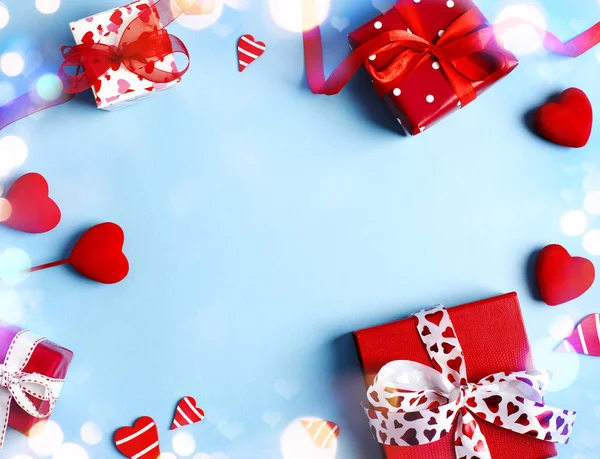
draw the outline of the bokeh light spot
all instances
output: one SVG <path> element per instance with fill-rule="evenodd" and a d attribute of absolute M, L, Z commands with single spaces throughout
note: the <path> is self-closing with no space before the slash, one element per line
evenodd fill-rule
<path fill-rule="evenodd" d="M 549 331 L 551 336 L 557 340 L 561 340 L 567 338 L 572 332 L 574 330 L 575 324 L 572 318 L 565 315 L 561 315 L 555 318 L 554 318 L 549 327 Z"/>
<path fill-rule="evenodd" d="M 30 431 L 28 440 L 29 446 L 33 453 L 39 456 L 46 456 L 51 455 L 59 449 L 62 444 L 64 439 L 64 435 L 62 430 L 58 424 L 52 421 L 42 421 L 34 426 Z"/>
<path fill-rule="evenodd" d="M 337 438 L 333 439 L 331 444 L 328 448 L 322 449 L 315 443 L 309 433 L 303 425 L 299 418 L 288 425 L 281 437 L 280 443 L 282 456 L 283 459 L 304 459 L 308 458 L 315 459 L 335 459 L 337 454 L 338 445 Z M 305 417 L 301 420 L 309 420 L 322 421 L 321 419 L 310 417 Z"/>
<path fill-rule="evenodd" d="M 571 386 L 577 379 L 580 366 L 580 360 L 578 354 L 574 353 L 560 353 L 553 351 L 558 343 L 554 337 L 547 337 L 536 342 L 532 348 L 537 369 L 551 371 L 552 377 L 549 387 L 549 392 L 559 392 Z"/>
<path fill-rule="evenodd" d="M 89 445 L 96 445 L 102 441 L 103 435 L 101 428 L 95 423 L 91 422 L 87 422 L 82 425 L 80 431 L 80 435 L 83 442 Z"/>
<path fill-rule="evenodd" d="M 21 283 L 28 277 L 29 273 L 23 271 L 31 267 L 31 261 L 29 256 L 24 250 L 16 248 L 9 248 L 0 254 L 0 277 L 4 283 L 13 285 Z"/>
<path fill-rule="evenodd" d="M 175 453 L 181 456 L 189 456 L 195 452 L 196 446 L 196 442 L 194 438 L 190 433 L 186 432 L 179 432 L 174 435 L 172 442 L 172 446 Z"/>
<path fill-rule="evenodd" d="M 288 31 L 295 32 L 300 32 L 311 29 L 320 24 L 326 19 L 330 8 L 330 0 L 315 0 L 317 8 L 317 22 L 307 23 L 305 24 L 303 20 L 303 8 L 304 0 L 269 0 L 269 9 L 273 20 L 278 26 Z"/>
<path fill-rule="evenodd" d="M 0 2 L 0 29 L 4 28 L 9 22 L 10 18 L 9 10 L 3 2 Z"/>
<path fill-rule="evenodd" d="M 24 61 L 22 57 L 19 53 L 15 52 L 8 52 L 3 54 L 0 58 L 0 70 L 9 77 L 13 77 L 17 76 L 23 72 L 24 66 Z"/>
<path fill-rule="evenodd" d="M 166 453 L 161 453 L 158 459 L 177 459 L 177 456 L 174 454 L 170 452 L 164 452 Z"/>
<path fill-rule="evenodd" d="M 23 164 L 28 156 L 28 146 L 22 138 L 15 136 L 6 136 L 1 138 L 0 139 L 0 177 L 7 176 L 14 168 Z"/>
<path fill-rule="evenodd" d="M 35 4 L 38 11 L 43 14 L 52 14 L 56 12 L 60 7 L 60 0 L 36 0 Z"/>
<path fill-rule="evenodd" d="M 585 211 L 591 214 L 595 215 L 600 214 L 600 191 L 593 191 L 586 194 L 584 201 L 584 207 Z"/>
<path fill-rule="evenodd" d="M 569 236 L 575 236 L 580 235 L 584 233 L 587 227 L 588 223 L 588 219 L 584 212 L 579 210 L 570 210 L 561 216 L 560 226 L 563 233 Z"/>
<path fill-rule="evenodd" d="M 40 98 L 46 101 L 51 101 L 55 100 L 62 94 L 63 86 L 61 80 L 55 75 L 47 74 L 40 77 L 37 82 L 36 87 L 37 93 Z"/>
<path fill-rule="evenodd" d="M 194 455 L 192 459 L 212 459 L 210 455 L 205 453 L 198 453 Z"/>
<path fill-rule="evenodd" d="M 65 443 L 60 446 L 58 450 L 52 455 L 52 459 L 89 459 L 87 451 L 81 446 L 77 444 L 71 443 Z"/>
<path fill-rule="evenodd" d="M 538 50 L 542 47 L 542 41 L 534 29 L 529 25 L 524 24 L 503 29 L 499 27 L 496 28 L 496 34 L 498 39 L 505 44 L 505 47 L 514 53 L 520 55 L 530 54 Z M 496 18 L 495 23 L 497 24 L 513 18 L 523 19 L 543 29 L 546 29 L 546 21 L 543 12 L 533 4 L 523 3 L 519 4 L 510 5 L 503 9 Z"/>
<path fill-rule="evenodd" d="M 0 222 L 3 222 L 7 220 L 10 216 L 12 212 L 12 207 L 10 203 L 7 199 L 4 198 L 0 198 Z"/>
<path fill-rule="evenodd" d="M 184 27 L 194 30 L 199 30 L 204 29 L 214 24 L 220 17 L 224 8 L 223 0 L 215 0 L 214 8 L 211 13 L 205 14 L 189 15 L 183 14 L 176 20 Z"/>
<path fill-rule="evenodd" d="M 600 230 L 591 230 L 584 235 L 583 240 L 583 246 L 585 250 L 589 253 L 593 255 L 600 255 Z"/>

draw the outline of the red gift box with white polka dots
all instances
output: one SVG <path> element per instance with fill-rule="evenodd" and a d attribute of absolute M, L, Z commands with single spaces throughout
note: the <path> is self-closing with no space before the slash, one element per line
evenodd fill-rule
<path fill-rule="evenodd" d="M 404 77 L 400 77 L 392 90 L 383 97 L 385 101 L 408 134 L 416 135 L 462 107 L 460 102 L 436 59 L 432 56 L 424 61 Z M 387 12 L 373 19 L 350 34 L 349 39 L 351 48 L 355 49 L 383 32 L 397 30 L 414 31 L 419 30 L 423 38 L 435 45 L 448 26 L 467 11 L 477 8 L 471 0 L 399 0 L 395 6 Z M 494 73 L 494 77 L 472 83 L 473 87 L 478 95 L 512 71 L 518 64 L 517 58 L 503 47 L 495 38 L 486 47 L 486 51 L 504 55 L 508 64 L 503 70 Z M 392 50 L 370 56 L 370 63 L 377 68 L 386 68 L 397 55 Z M 409 24 L 415 18 L 403 17 L 402 11 L 407 7 L 415 10 L 419 19 L 419 24 Z"/>
<path fill-rule="evenodd" d="M 489 375 L 501 372 L 515 372 L 535 369 L 517 295 L 515 292 L 447 309 L 463 350 L 469 382 L 476 382 Z M 416 327 L 417 319 L 412 316 L 403 320 L 355 332 L 354 336 L 365 377 L 366 386 L 371 385 L 376 375 L 385 364 L 395 360 L 407 360 L 433 366 Z M 554 444 L 516 433 L 485 421 L 478 420 L 493 459 L 545 459 L 557 456 L 557 450 Z M 386 459 L 455 459 L 454 430 L 440 440 L 429 444 L 414 446 L 382 446 Z"/>

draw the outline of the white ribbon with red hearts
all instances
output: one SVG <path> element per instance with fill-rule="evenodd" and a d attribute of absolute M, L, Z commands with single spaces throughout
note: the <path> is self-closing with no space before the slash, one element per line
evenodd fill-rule
<path fill-rule="evenodd" d="M 462 459 L 492 459 L 486 441 L 476 418 L 482 419 L 506 429 L 541 440 L 564 444 L 568 442 L 576 416 L 576 412 L 548 407 L 543 402 L 550 376 L 545 372 L 531 371 L 493 374 L 475 383 L 468 383 L 464 356 L 449 315 L 443 306 L 438 307 L 415 314 L 418 320 L 417 329 L 433 364 L 433 368 L 411 361 L 394 361 L 387 364 L 381 369 L 366 394 L 371 406 L 362 405 L 368 417 L 372 433 L 377 441 L 385 445 L 412 446 L 427 444 L 440 440 L 456 426 L 455 441 L 456 457 Z"/>
<path fill-rule="evenodd" d="M 41 337 L 28 330 L 21 330 L 15 335 L 7 352 L 4 362 L 0 366 L 0 424 L 0 449 L 2 448 L 10 414 L 11 403 L 13 399 L 29 415 L 40 419 L 49 417 L 54 409 L 55 403 L 61 391 L 64 380 L 51 378 L 37 373 L 27 373 L 23 371 L 34 352 L 37 345 L 46 340 L 46 338 Z M 41 413 L 28 396 L 49 402 L 47 413 Z"/>

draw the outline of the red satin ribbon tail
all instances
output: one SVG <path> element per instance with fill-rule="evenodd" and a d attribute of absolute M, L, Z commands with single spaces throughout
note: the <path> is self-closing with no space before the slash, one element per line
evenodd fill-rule
<path fill-rule="evenodd" d="M 0 107 L 0 131 L 13 123 L 43 110 L 69 102 L 75 95 L 64 92 L 56 99 L 51 101 L 47 101 L 40 99 L 36 90 L 31 91 L 22 95 L 8 103 Z"/>

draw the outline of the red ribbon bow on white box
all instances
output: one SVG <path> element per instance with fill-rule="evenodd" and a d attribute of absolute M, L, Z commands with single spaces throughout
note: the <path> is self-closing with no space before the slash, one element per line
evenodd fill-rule
<path fill-rule="evenodd" d="M 418 320 L 417 329 L 433 364 L 433 368 L 411 361 L 394 361 L 387 364 L 381 369 L 366 394 L 371 406 L 364 406 L 374 436 L 377 441 L 387 445 L 414 446 L 432 443 L 446 436 L 456 424 L 455 443 L 456 457 L 462 459 L 492 459 L 487 443 L 476 418 L 482 419 L 506 429 L 541 440 L 563 444 L 569 441 L 576 415 L 573 411 L 557 409 L 545 405 L 544 398 L 549 378 L 547 373 L 535 371 L 493 374 L 475 383 L 468 383 L 464 355 L 449 315 L 443 306 L 438 307 L 415 314 Z"/>
<path fill-rule="evenodd" d="M 46 418 L 52 413 L 64 381 L 59 379 L 55 379 L 36 373 L 27 373 L 23 371 L 38 344 L 46 340 L 46 338 L 41 337 L 28 330 L 20 330 L 13 339 L 5 357 L 4 363 L 0 365 L 0 449 L 2 448 L 10 414 L 11 403 L 13 399 L 29 415 L 39 419 Z M 29 396 L 48 402 L 49 406 L 46 413 L 42 413 L 34 404 Z"/>

